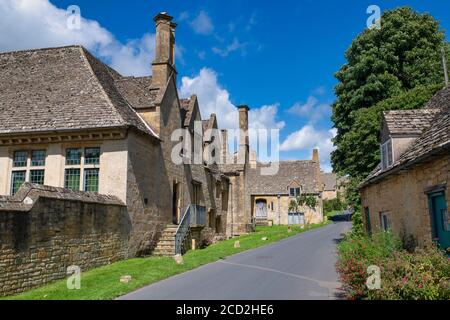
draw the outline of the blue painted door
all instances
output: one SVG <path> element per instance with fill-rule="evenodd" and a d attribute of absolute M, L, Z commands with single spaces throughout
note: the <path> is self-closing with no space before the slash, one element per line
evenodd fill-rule
<path fill-rule="evenodd" d="M 447 250 L 448 253 L 450 253 L 450 214 L 449 214 L 444 193 L 439 193 L 437 194 L 430 195 L 430 201 L 434 233 L 433 235 L 438 244 L 443 250 Z"/>

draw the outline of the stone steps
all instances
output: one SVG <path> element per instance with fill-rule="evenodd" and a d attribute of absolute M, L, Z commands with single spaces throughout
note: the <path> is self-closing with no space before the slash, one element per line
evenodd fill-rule
<path fill-rule="evenodd" d="M 161 237 L 157 244 L 156 248 L 154 249 L 153 254 L 155 256 L 174 256 L 175 254 L 175 237 L 178 227 L 177 225 L 169 224 L 162 233 Z"/>

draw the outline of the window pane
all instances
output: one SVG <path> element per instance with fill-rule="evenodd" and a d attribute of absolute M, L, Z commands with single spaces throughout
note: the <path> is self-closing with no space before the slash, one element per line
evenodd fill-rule
<path fill-rule="evenodd" d="M 86 148 L 85 151 L 85 164 L 99 164 L 100 162 L 100 148 Z"/>
<path fill-rule="evenodd" d="M 447 209 L 441 209 L 441 214 L 443 221 L 443 227 L 446 232 L 450 231 L 450 214 Z"/>
<path fill-rule="evenodd" d="M 393 161 L 392 148 L 392 143 L 393 142 L 389 141 L 386 146 L 387 150 L 387 162 L 388 166 L 392 165 Z"/>
<path fill-rule="evenodd" d="M 45 162 L 46 152 L 43 150 L 34 150 L 33 152 L 32 150 L 31 161 L 31 166 L 45 166 Z"/>
<path fill-rule="evenodd" d="M 99 169 L 85 169 L 85 182 L 84 191 L 89 192 L 98 192 L 99 180 Z"/>
<path fill-rule="evenodd" d="M 296 196 L 300 196 L 300 188 L 296 188 L 295 190 L 296 194 Z"/>
<path fill-rule="evenodd" d="M 295 197 L 295 192 L 294 188 L 290 188 L 290 195 L 291 197 Z"/>
<path fill-rule="evenodd" d="M 44 180 L 45 172 L 44 170 L 31 170 L 30 173 L 30 182 L 33 183 L 42 185 L 44 184 Z"/>
<path fill-rule="evenodd" d="M 382 169 L 386 169 L 387 167 L 387 158 L 386 149 L 386 145 L 383 145 L 381 148 L 381 153 L 382 165 Z"/>
<path fill-rule="evenodd" d="M 73 190 L 80 190 L 80 169 L 66 169 L 65 172 L 65 188 Z"/>
<path fill-rule="evenodd" d="M 27 165 L 28 152 L 26 151 L 17 151 L 15 152 L 14 153 L 14 157 L 13 166 L 16 167 L 26 167 Z"/>
<path fill-rule="evenodd" d="M 26 171 L 14 171 L 16 172 L 12 172 L 11 187 L 11 193 L 12 195 L 16 194 L 16 193 L 25 181 L 26 173 Z"/>
<path fill-rule="evenodd" d="M 81 153 L 82 153 L 81 149 L 67 149 L 66 152 L 66 164 L 69 165 L 79 165 L 81 162 Z"/>

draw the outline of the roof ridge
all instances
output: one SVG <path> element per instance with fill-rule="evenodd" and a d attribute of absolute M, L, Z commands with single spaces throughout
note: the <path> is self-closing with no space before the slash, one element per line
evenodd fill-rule
<path fill-rule="evenodd" d="M 51 50 L 55 50 L 69 48 L 82 48 L 85 50 L 86 50 L 83 45 L 77 44 L 73 44 L 71 45 L 60 46 L 52 47 L 38 48 L 26 49 L 16 50 L 10 51 L 0 52 L 0 55 L 4 55 L 17 53 L 34 52 L 46 51 Z"/>
<path fill-rule="evenodd" d="M 87 55 L 88 55 L 97 63 L 101 66 L 105 67 L 108 75 L 113 84 L 112 88 L 128 109 L 131 114 L 135 116 L 142 125 L 148 130 L 150 134 L 159 139 L 161 138 L 159 136 L 150 126 L 134 109 L 130 103 L 118 89 L 115 85 L 116 80 L 114 78 L 111 74 L 109 69 L 113 69 L 109 67 L 90 53 L 90 52 L 83 48 L 82 47 L 83 54 L 92 71 L 94 75 L 98 81 L 102 89 L 102 91 L 106 96 L 116 113 L 122 120 L 125 124 L 129 125 L 129 123 L 117 106 L 112 102 L 112 98 L 109 93 L 105 89 L 103 81 L 99 79 L 99 78 L 93 69 L 92 65 Z M 120 77 L 119 79 L 123 79 L 123 77 L 118 73 Z"/>

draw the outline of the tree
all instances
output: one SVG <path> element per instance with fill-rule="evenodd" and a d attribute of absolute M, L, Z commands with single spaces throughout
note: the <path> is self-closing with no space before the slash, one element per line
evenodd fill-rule
<path fill-rule="evenodd" d="M 442 85 L 444 78 L 441 63 L 441 50 L 445 36 L 437 21 L 428 14 L 418 14 L 408 7 L 402 7 L 384 13 L 381 19 L 382 25 L 380 29 L 367 29 L 355 38 L 345 55 L 347 62 L 335 75 L 339 82 L 335 88 L 337 99 L 333 105 L 332 119 L 337 130 L 337 135 L 334 139 L 336 149 L 332 154 L 332 162 L 334 171 L 342 175 L 350 175 L 349 187 L 346 198 L 352 205 L 359 201 L 356 192 L 358 183 L 379 163 L 379 152 L 378 135 L 382 111 L 394 109 L 411 109 L 421 107 Z M 450 49 L 447 53 L 450 62 Z"/>

